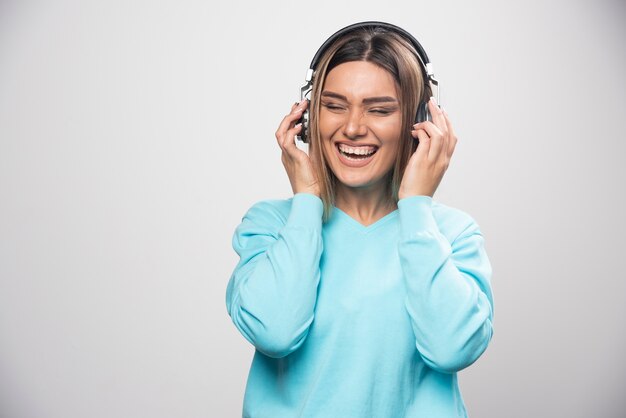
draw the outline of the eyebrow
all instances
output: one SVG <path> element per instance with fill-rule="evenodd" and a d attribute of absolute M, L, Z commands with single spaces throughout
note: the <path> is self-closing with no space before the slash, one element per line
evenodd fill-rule
<path fill-rule="evenodd" d="M 363 104 L 393 102 L 397 103 L 398 102 L 396 98 L 388 96 L 381 96 L 379 97 L 371 97 L 363 99 Z M 325 91 L 321 93 L 323 97 L 330 97 L 345 101 L 347 101 L 346 97 L 337 93 L 329 91 Z"/>

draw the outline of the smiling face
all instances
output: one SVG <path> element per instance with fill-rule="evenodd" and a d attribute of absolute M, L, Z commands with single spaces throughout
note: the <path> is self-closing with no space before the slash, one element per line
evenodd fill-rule
<path fill-rule="evenodd" d="M 377 190 L 384 189 L 386 176 L 393 167 L 397 157 L 401 132 L 401 111 L 396 83 L 392 75 L 384 69 L 370 62 L 364 61 L 349 61 L 341 64 L 332 69 L 327 75 L 321 95 L 321 106 L 319 118 L 319 129 L 324 152 L 331 169 L 339 181 L 337 185 L 339 190 L 343 187 Z"/>

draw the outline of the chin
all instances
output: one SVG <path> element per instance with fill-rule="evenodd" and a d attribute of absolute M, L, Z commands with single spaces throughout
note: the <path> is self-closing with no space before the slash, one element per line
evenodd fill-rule
<path fill-rule="evenodd" d="M 372 187 L 378 183 L 386 180 L 387 176 L 383 175 L 377 176 L 373 176 L 370 174 L 365 172 L 361 173 L 356 172 L 348 173 L 344 170 L 341 167 L 338 172 L 334 170 L 335 176 L 337 179 L 338 183 L 345 187 L 354 188 L 356 189 L 361 188 L 367 188 Z"/>

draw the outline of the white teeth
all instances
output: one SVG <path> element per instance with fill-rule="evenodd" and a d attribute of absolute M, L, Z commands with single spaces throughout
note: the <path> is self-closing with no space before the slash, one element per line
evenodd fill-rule
<path fill-rule="evenodd" d="M 339 144 L 339 148 L 342 152 L 359 155 L 368 155 L 373 153 L 376 151 L 376 147 L 369 146 L 351 147 L 344 144 Z"/>

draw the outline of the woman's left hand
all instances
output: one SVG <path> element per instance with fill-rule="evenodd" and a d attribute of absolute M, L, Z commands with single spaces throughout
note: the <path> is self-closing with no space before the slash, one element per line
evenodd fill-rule
<path fill-rule="evenodd" d="M 399 199 L 416 195 L 422 195 L 433 196 L 448 166 L 457 142 L 457 138 L 453 129 L 447 113 L 438 107 L 433 97 L 428 104 L 432 120 L 418 123 L 414 125 L 411 135 L 419 139 L 417 150 L 413 153 L 406 167 L 399 190 Z"/>

